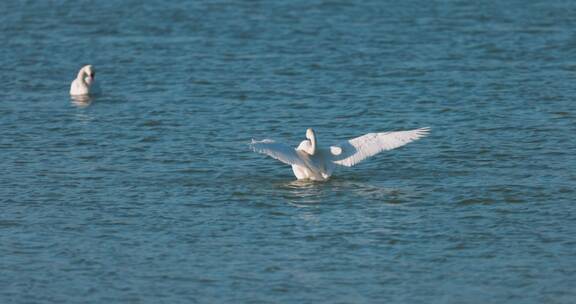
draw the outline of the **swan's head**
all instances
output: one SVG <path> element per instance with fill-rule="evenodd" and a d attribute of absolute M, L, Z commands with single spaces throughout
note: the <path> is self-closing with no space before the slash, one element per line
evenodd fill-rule
<path fill-rule="evenodd" d="M 95 71 L 92 65 L 87 65 L 83 67 L 82 67 L 79 73 L 79 76 L 83 79 L 89 84 L 94 81 L 95 77 Z"/>
<path fill-rule="evenodd" d="M 313 129 L 312 128 L 308 128 L 306 132 L 306 138 L 311 140 L 315 139 L 315 134 Z"/>
<path fill-rule="evenodd" d="M 314 130 L 312 128 L 308 128 L 306 132 L 306 138 L 309 139 L 310 143 L 310 147 L 309 151 L 307 151 L 309 154 L 314 155 L 316 151 L 317 142 Z"/>
<path fill-rule="evenodd" d="M 92 65 L 88 65 L 84 68 L 86 69 L 85 71 L 87 76 L 90 77 L 91 80 L 94 80 L 95 76 L 95 71 Z"/>

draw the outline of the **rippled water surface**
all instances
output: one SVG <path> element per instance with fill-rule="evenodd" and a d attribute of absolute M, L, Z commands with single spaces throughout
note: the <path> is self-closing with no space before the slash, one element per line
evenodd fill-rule
<path fill-rule="evenodd" d="M 162 1 L 0 1 L 0 303 L 576 303 L 576 138 L 576 2 L 566 1 Z M 326 183 L 295 182 L 290 167 L 249 150 L 250 139 L 270 138 L 297 146 L 308 127 L 315 127 L 321 146 L 370 132 L 431 126 L 432 135 L 400 149 L 380 155 L 356 167 L 340 171 Z M 93 63 L 103 93 L 88 102 L 71 101 L 67 91 L 80 66 Z"/>

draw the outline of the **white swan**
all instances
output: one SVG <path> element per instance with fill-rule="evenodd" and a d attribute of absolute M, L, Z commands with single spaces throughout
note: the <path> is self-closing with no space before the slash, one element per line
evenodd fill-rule
<path fill-rule="evenodd" d="M 427 127 L 414 130 L 406 131 L 375 133 L 370 133 L 344 142 L 336 146 L 332 146 L 328 149 L 318 148 L 315 133 L 311 128 L 307 129 L 306 134 L 306 140 L 302 141 L 295 150 L 287 145 L 283 144 L 267 139 L 260 141 L 252 140 L 251 146 L 254 151 L 268 155 L 283 162 L 292 166 L 292 169 L 297 179 L 307 179 L 317 181 L 322 181 L 326 180 L 330 177 L 337 166 L 342 166 L 351 167 L 366 159 L 383 151 L 391 150 L 402 146 L 425 136 L 429 133 L 430 129 Z"/>
<path fill-rule="evenodd" d="M 86 65 L 80 69 L 76 77 L 71 84 L 70 89 L 70 95 L 89 95 L 93 84 L 95 79 L 95 72 L 92 65 Z"/>

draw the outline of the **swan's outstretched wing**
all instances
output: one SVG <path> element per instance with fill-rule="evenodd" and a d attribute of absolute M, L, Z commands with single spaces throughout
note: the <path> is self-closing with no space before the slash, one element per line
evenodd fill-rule
<path fill-rule="evenodd" d="M 383 151 L 391 150 L 402 146 L 427 135 L 430 129 L 426 127 L 414 130 L 406 131 L 375 133 L 370 133 L 350 140 L 335 147 L 331 147 L 331 151 L 333 156 L 333 162 L 339 165 L 350 167 L 355 165 L 364 160 Z"/>
<path fill-rule="evenodd" d="M 256 152 L 265 154 L 282 162 L 291 165 L 298 165 L 305 166 L 305 164 L 295 149 L 287 145 L 280 143 L 278 143 L 272 140 L 264 139 L 266 140 L 258 141 L 252 140 L 250 145 L 252 149 Z"/>

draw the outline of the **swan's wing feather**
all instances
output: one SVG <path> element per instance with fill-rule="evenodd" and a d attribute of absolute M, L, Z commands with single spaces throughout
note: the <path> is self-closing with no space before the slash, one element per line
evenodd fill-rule
<path fill-rule="evenodd" d="M 304 161 L 301 158 L 295 149 L 287 145 L 280 143 L 278 143 L 272 140 L 264 139 L 266 140 L 258 141 L 252 140 L 250 145 L 252 149 L 256 152 L 260 153 L 265 154 L 282 162 L 291 165 L 305 165 Z"/>
<path fill-rule="evenodd" d="M 371 133 L 346 141 L 336 147 L 341 149 L 339 154 L 335 153 L 332 153 L 333 162 L 339 165 L 350 167 L 355 165 L 364 160 L 383 151 L 391 150 L 400 147 L 427 135 L 430 130 L 428 127 L 414 130 L 406 131 L 387 132 L 379 133 Z M 333 151 L 337 151 L 335 148 Z"/>

